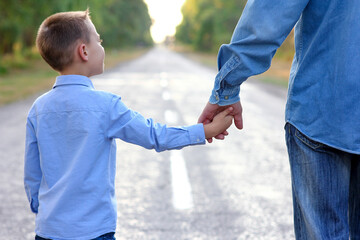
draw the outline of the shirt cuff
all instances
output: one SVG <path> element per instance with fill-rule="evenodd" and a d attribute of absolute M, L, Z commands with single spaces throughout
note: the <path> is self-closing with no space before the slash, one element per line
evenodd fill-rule
<path fill-rule="evenodd" d="M 230 105 L 239 101 L 240 101 L 239 93 L 240 91 L 240 84 L 237 83 L 240 77 L 232 76 L 235 74 L 230 74 L 240 65 L 240 61 L 237 56 L 233 56 L 226 62 L 224 66 L 222 66 L 217 75 L 215 79 L 214 87 L 209 101 L 212 104 L 216 104 L 221 106 Z"/>
<path fill-rule="evenodd" d="M 200 123 L 198 124 L 184 127 L 184 129 L 186 129 L 188 131 L 190 139 L 190 144 L 193 145 L 205 144 L 205 135 L 204 128 L 202 123 Z"/>
<path fill-rule="evenodd" d="M 239 93 L 240 91 L 240 86 L 236 86 L 232 87 L 226 87 L 223 89 L 217 90 L 214 88 L 210 97 L 209 102 L 212 104 L 216 104 L 220 106 L 224 106 L 233 104 L 240 101 Z"/>
<path fill-rule="evenodd" d="M 31 210 L 32 212 L 37 214 L 38 212 L 39 203 L 37 198 L 31 198 L 30 205 Z"/>

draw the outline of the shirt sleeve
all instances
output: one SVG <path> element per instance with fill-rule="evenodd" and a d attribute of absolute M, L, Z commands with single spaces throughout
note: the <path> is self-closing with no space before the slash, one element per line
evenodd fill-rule
<path fill-rule="evenodd" d="M 37 213 L 39 205 L 38 196 L 42 175 L 42 172 L 40 166 L 40 161 L 37 140 L 33 124 L 31 122 L 28 117 L 26 128 L 25 152 L 24 171 L 24 184 L 27 197 L 30 203 L 30 207 L 33 213 Z"/>
<path fill-rule="evenodd" d="M 130 109 L 122 102 L 120 97 L 114 97 L 111 104 L 110 111 L 110 115 L 108 133 L 108 138 L 119 138 L 124 141 L 138 145 L 148 149 L 154 149 L 158 152 L 166 150 L 176 149 L 180 149 L 186 146 L 192 145 L 205 144 L 205 136 L 204 129 L 202 124 L 198 124 L 190 126 L 178 127 L 169 127 L 163 124 L 157 123 L 152 119 L 146 119 L 140 114 Z"/>
<path fill-rule="evenodd" d="M 249 0 L 246 5 L 239 21 L 234 31 L 230 44 L 221 45 L 218 55 L 218 67 L 219 71 L 215 79 L 214 87 L 209 101 L 213 104 L 224 105 L 229 105 L 239 101 L 240 86 L 248 77 L 259 74 L 267 70 L 270 66 L 271 60 L 277 49 L 286 38 L 300 17 L 309 0 Z"/>

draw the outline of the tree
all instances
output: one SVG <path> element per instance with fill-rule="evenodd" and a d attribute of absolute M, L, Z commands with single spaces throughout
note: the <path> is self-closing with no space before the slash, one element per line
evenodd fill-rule
<path fill-rule="evenodd" d="M 246 4 L 246 0 L 229 0 L 225 1 L 221 0 L 187 0 L 182 9 L 183 17 L 183 21 L 177 28 L 176 39 L 180 41 L 188 44 L 190 43 L 196 50 L 209 51 L 217 51 L 220 45 L 224 43 L 228 43 L 230 41 L 233 30 Z"/>
<path fill-rule="evenodd" d="M 67 11 L 84 10 L 90 7 L 91 16 L 93 21 L 99 32 L 104 40 L 104 47 L 115 47 L 141 44 L 146 45 L 152 44 L 152 39 L 150 33 L 151 20 L 148 11 L 147 6 L 143 0 L 101 0 L 64 0 L 60 1 L 52 0 L 0 0 L 0 55 L 7 54 L 25 50 L 34 46 L 37 30 L 42 21 L 48 16 L 57 12 Z"/>

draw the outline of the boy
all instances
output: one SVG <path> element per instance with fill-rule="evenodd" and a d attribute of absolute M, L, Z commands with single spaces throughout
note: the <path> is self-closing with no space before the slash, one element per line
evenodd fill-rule
<path fill-rule="evenodd" d="M 200 124 L 178 128 L 172 128 L 154 122 L 127 108 L 122 102 L 120 97 L 110 93 L 95 90 L 89 77 L 103 72 L 105 54 L 98 34 L 90 18 L 88 10 L 81 12 L 67 12 L 54 14 L 46 19 L 40 26 L 36 41 L 40 54 L 51 67 L 60 73 L 52 90 L 37 99 L 31 109 L 28 116 L 26 130 L 25 174 L 24 182 L 31 209 L 36 215 L 36 239 L 113 239 L 116 226 L 116 203 L 114 186 L 115 174 L 115 157 L 116 153 L 115 138 L 119 138 L 125 141 L 158 151 L 181 148 L 189 145 L 204 144 L 206 140 L 225 132 L 232 122 L 231 108 L 219 114 L 211 123 L 204 125 Z"/>

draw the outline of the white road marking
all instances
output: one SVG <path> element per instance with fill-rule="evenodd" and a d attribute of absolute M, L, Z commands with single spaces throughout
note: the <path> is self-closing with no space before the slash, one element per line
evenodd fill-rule
<path fill-rule="evenodd" d="M 168 76 L 166 72 L 162 72 L 161 74 L 160 72 L 160 83 L 161 87 L 165 88 L 166 87 L 168 86 L 168 82 L 167 77 Z"/>
<path fill-rule="evenodd" d="M 174 150 L 169 154 L 171 154 L 170 158 L 171 164 L 172 188 L 173 197 L 172 199 L 173 205 L 175 209 L 182 210 L 193 209 L 193 204 L 192 191 L 190 183 L 188 176 L 184 159 L 181 151 Z"/>
<path fill-rule="evenodd" d="M 162 96 L 163 100 L 167 101 L 171 99 L 171 96 L 170 92 L 165 90 L 164 92 L 163 90 Z"/>
<path fill-rule="evenodd" d="M 193 202 L 191 186 L 188 176 L 187 171 L 186 165 L 183 156 L 182 151 L 174 150 L 170 152 L 171 175 L 172 193 L 172 201 L 174 209 L 181 210 L 193 209 Z M 165 121 L 168 123 L 173 125 L 178 124 L 179 117 L 177 112 L 172 110 L 166 110 L 164 113 Z M 167 101 L 171 99 L 171 94 L 165 89 L 162 94 L 163 100 Z M 165 88 L 167 85 L 167 81 L 164 76 L 166 74 L 163 74 L 161 84 Z"/>
<path fill-rule="evenodd" d="M 160 82 L 161 87 L 165 88 L 166 87 L 168 86 L 168 81 L 165 79 L 161 79 Z"/>

